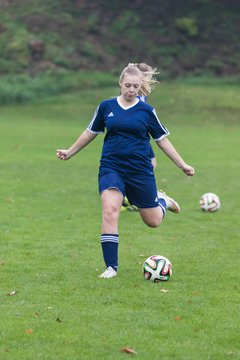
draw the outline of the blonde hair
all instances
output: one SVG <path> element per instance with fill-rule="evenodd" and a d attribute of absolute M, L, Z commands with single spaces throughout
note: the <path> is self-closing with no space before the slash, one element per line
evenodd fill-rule
<path fill-rule="evenodd" d="M 139 76 L 142 80 L 143 76 L 142 71 L 136 66 L 135 65 L 131 66 L 128 65 L 128 66 L 124 68 L 119 78 L 119 82 L 121 83 L 123 79 L 126 75 Z"/>
<path fill-rule="evenodd" d="M 149 65 L 145 63 L 129 63 L 127 67 L 124 69 L 131 68 L 136 68 L 140 70 L 142 74 L 142 82 L 141 86 L 139 90 L 139 95 L 142 96 L 147 96 L 150 94 L 154 87 L 157 82 L 158 84 L 158 82 L 154 76 L 158 74 L 157 68 L 153 68 Z"/>

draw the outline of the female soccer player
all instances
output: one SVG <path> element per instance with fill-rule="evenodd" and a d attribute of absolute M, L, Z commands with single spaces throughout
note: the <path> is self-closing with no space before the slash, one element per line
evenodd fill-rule
<path fill-rule="evenodd" d="M 162 198 L 158 199 L 155 177 L 148 149 L 151 135 L 161 150 L 188 176 L 194 175 L 194 168 L 185 162 L 168 139 L 169 132 L 159 120 L 154 108 L 138 99 L 139 90 L 143 84 L 143 74 L 136 66 L 127 66 L 120 76 L 119 83 L 121 95 L 116 98 L 106 100 L 100 103 L 87 129 L 83 132 L 72 146 L 68 150 L 59 149 L 56 154 L 59 159 L 68 160 L 91 142 L 97 135 L 103 133 L 106 129 L 99 170 L 99 191 L 102 203 L 102 226 L 101 243 L 106 269 L 99 277 L 104 278 L 111 278 L 117 276 L 118 262 L 118 244 L 119 240 L 118 229 L 118 223 L 121 206 L 124 196 L 128 197 L 130 203 L 138 207 L 142 220 L 150 227 L 158 227 L 162 222 L 166 209 L 166 201 Z"/>
<path fill-rule="evenodd" d="M 149 65 L 145 63 L 129 63 L 127 67 L 136 66 L 142 73 L 143 77 L 141 86 L 137 97 L 143 102 L 147 102 L 147 97 L 152 91 L 156 83 L 159 83 L 154 76 L 158 74 L 157 68 L 153 68 Z M 173 199 L 168 196 L 160 190 L 158 193 L 158 198 L 163 198 L 166 202 L 166 209 L 171 211 L 175 213 L 180 213 L 180 207 L 178 203 Z M 121 211 L 129 210 L 132 211 L 138 211 L 137 207 L 129 203 L 128 197 L 124 197 L 123 202 L 121 207 Z M 149 154 L 154 170 L 157 165 L 157 160 L 152 147 L 149 142 Z"/>

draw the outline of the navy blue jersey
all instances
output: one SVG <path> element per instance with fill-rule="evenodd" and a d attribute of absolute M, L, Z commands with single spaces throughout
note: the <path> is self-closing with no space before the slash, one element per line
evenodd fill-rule
<path fill-rule="evenodd" d="M 149 142 L 149 155 L 151 159 L 155 157 L 155 153 L 154 152 L 151 144 Z"/>
<path fill-rule="evenodd" d="M 138 103 L 126 109 L 119 105 L 117 98 L 113 98 L 100 103 L 88 128 L 89 131 L 97 134 L 106 132 L 104 140 L 100 165 L 100 170 L 113 169 L 124 173 L 128 172 L 137 173 L 147 173 L 152 172 L 152 168 L 149 146 L 150 136 L 156 141 L 160 140 L 170 133 L 159 120 L 154 108 L 150 105 L 139 100 Z"/>
<path fill-rule="evenodd" d="M 155 153 L 154 152 L 151 144 L 149 142 L 149 155 L 151 159 L 155 157 Z M 136 97 L 144 102 L 147 102 L 147 96 L 143 95 L 139 95 Z"/>
<path fill-rule="evenodd" d="M 138 95 L 137 98 L 138 98 L 144 102 L 147 102 L 147 96 L 143 95 Z"/>

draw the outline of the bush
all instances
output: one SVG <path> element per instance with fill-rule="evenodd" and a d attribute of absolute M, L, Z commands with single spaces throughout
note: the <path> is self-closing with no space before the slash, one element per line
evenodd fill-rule
<path fill-rule="evenodd" d="M 175 24 L 177 28 L 186 34 L 187 36 L 192 37 L 198 35 L 198 27 L 195 19 L 184 17 L 185 18 L 180 18 L 175 20 Z"/>
<path fill-rule="evenodd" d="M 35 77 L 26 74 L 11 76 L 2 76 L 0 83 L 0 104 L 18 103 L 22 103 L 53 95 L 79 90 L 101 87 L 111 86 L 116 84 L 116 79 L 111 73 L 91 72 L 84 71 L 76 72 L 59 71 L 59 72 L 41 74 Z"/>

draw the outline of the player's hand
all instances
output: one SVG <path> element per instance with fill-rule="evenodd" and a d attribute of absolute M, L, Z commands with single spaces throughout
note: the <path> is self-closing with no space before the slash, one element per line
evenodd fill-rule
<path fill-rule="evenodd" d="M 68 150 L 64 150 L 58 149 L 57 148 L 56 155 L 60 160 L 67 160 L 71 157 Z"/>
<path fill-rule="evenodd" d="M 186 164 L 183 168 L 184 169 L 182 169 L 184 173 L 188 176 L 193 176 L 195 175 L 195 171 L 193 167 L 189 165 Z"/>

